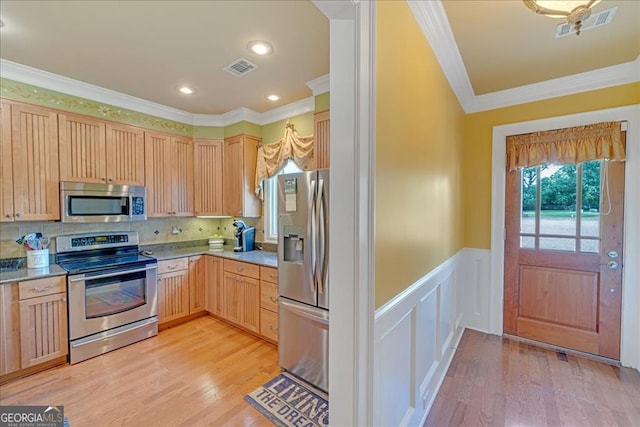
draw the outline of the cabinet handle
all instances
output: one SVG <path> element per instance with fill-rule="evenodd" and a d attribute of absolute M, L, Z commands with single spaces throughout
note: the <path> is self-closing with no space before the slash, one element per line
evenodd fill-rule
<path fill-rule="evenodd" d="M 242 272 L 244 269 L 244 267 L 237 267 L 237 271 Z"/>
<path fill-rule="evenodd" d="M 276 275 L 270 274 L 269 277 L 273 279 L 275 279 L 278 277 Z"/>
<path fill-rule="evenodd" d="M 13 216 L 9 213 L 8 213 L 4 216 L 7 218 L 11 218 Z"/>
<path fill-rule="evenodd" d="M 106 178 L 105 177 L 101 177 L 102 182 L 103 181 L 106 181 Z"/>
<path fill-rule="evenodd" d="M 16 212 L 16 217 L 20 218 L 22 215 L 19 211 L 17 214 Z"/>
<path fill-rule="evenodd" d="M 168 265 L 167 268 L 172 270 L 177 268 L 179 266 L 176 264 L 174 265 Z"/>
<path fill-rule="evenodd" d="M 43 288 L 34 287 L 33 286 L 32 291 L 35 292 L 39 293 L 44 292 L 53 288 L 53 286 L 51 285 L 49 285 Z"/>
<path fill-rule="evenodd" d="M 67 298 L 65 297 L 63 297 L 59 300 L 62 302 L 66 302 L 67 300 Z"/>
<path fill-rule="evenodd" d="M 276 302 L 278 301 L 276 297 L 274 300 L 274 297 L 270 296 L 269 296 L 270 301 L 274 303 L 278 303 Z"/>
<path fill-rule="evenodd" d="M 110 182 L 113 182 L 113 178 L 108 178 L 109 183 Z"/>
<path fill-rule="evenodd" d="M 277 334 L 278 330 L 278 329 L 273 327 L 273 325 L 269 325 L 269 330 L 273 332 L 276 332 Z"/>

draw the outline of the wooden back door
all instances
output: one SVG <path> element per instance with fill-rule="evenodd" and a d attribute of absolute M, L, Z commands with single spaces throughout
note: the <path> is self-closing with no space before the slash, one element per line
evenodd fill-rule
<path fill-rule="evenodd" d="M 505 244 L 504 333 L 618 360 L 620 349 L 623 231 L 624 162 L 610 162 L 597 160 L 576 165 L 545 165 L 508 172 L 505 199 L 506 240 Z"/>

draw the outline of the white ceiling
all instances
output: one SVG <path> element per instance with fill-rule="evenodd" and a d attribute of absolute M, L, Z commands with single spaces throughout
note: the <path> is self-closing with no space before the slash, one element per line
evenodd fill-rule
<path fill-rule="evenodd" d="M 4 59 L 194 114 L 218 115 L 243 107 L 260 113 L 310 97 L 313 93 L 305 83 L 329 73 L 329 22 L 310 0 L 222 1 L 27 1 L 1 0 L 0 16 L 5 24 L 1 31 L 0 56 Z M 612 24 L 559 39 L 554 38 L 555 28 L 562 20 L 537 15 L 525 7 L 521 0 L 430 0 L 408 2 L 467 112 L 561 94 L 562 90 L 572 91 L 575 75 L 583 76 L 610 70 L 623 70 L 625 78 L 606 78 L 600 85 L 609 85 L 634 79 L 639 81 L 638 60 L 640 53 L 640 1 L 622 1 L 604 0 L 595 7 L 596 12 L 614 7 L 618 8 Z M 222 68 L 242 56 L 259 67 L 241 78 L 226 73 Z M 246 49 L 247 42 L 261 38 L 273 44 L 274 54 L 260 58 Z M 192 84 L 199 92 L 189 97 L 176 93 L 178 84 Z M 278 92 L 283 98 L 275 103 L 265 100 L 265 94 Z M 542 89 L 541 82 L 556 82 L 553 90 Z M 584 87 L 593 87 L 591 80 L 580 79 Z"/>

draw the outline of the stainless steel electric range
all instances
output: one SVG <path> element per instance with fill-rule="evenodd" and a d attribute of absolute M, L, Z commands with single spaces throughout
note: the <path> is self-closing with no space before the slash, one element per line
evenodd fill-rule
<path fill-rule="evenodd" d="M 139 255 L 139 240 L 137 232 L 124 232 L 93 233 L 57 236 L 56 241 L 56 263 L 67 271 L 69 339 L 69 362 L 73 364 L 158 334 L 157 270 L 157 259 Z"/>

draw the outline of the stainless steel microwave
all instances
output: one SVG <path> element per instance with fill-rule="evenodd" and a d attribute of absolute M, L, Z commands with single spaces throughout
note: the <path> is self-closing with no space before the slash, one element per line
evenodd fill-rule
<path fill-rule="evenodd" d="M 147 219 L 146 204 L 146 188 L 142 186 L 117 185 L 94 183 L 60 182 L 61 221 L 69 223 L 114 222 L 120 222 L 139 221 Z"/>

